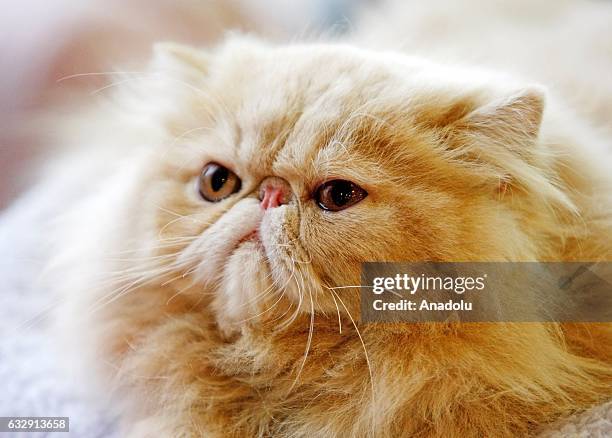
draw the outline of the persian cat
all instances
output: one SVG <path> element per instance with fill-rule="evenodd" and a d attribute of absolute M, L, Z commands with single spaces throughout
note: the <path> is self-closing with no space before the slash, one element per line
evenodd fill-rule
<path fill-rule="evenodd" d="M 612 379 L 610 345 L 612 330 L 608 324 L 478 323 L 360 324 L 358 288 L 362 261 L 603 261 L 612 259 L 612 182 L 606 150 L 611 140 L 569 109 L 553 91 L 513 74 L 434 61 L 394 51 L 368 50 L 349 43 L 270 45 L 249 37 L 234 36 L 215 49 L 203 50 L 168 44 L 157 45 L 149 71 L 127 77 L 115 100 L 76 123 L 78 142 L 90 145 L 64 168 L 67 173 L 81 168 L 85 194 L 59 223 L 54 234 L 58 243 L 54 285 L 65 297 L 57 318 L 78 356 L 73 363 L 99 384 L 98 394 L 108 394 L 121 414 L 125 436 L 285 437 L 510 436 L 533 434 L 540 425 L 610 398 Z"/>

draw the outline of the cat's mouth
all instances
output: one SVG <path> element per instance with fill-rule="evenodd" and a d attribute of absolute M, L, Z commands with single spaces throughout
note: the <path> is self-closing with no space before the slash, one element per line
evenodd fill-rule
<path fill-rule="evenodd" d="M 261 244 L 261 241 L 259 233 L 259 228 L 255 229 L 238 240 L 237 245 L 237 247 L 246 242 L 250 242 L 250 241 Z"/>
<path fill-rule="evenodd" d="M 259 225 L 256 228 L 239 238 L 236 242 L 228 257 L 228 258 L 239 251 L 255 252 L 260 253 L 261 258 L 264 262 L 269 263 L 267 252 L 264 244 L 261 238 Z"/>

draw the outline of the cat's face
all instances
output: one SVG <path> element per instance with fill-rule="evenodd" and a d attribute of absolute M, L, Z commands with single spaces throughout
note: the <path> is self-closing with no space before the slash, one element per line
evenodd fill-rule
<path fill-rule="evenodd" d="M 151 90 L 167 136 L 147 159 L 140 189 L 147 193 L 135 214 L 154 217 L 148 224 L 146 247 L 169 246 L 176 254 L 176 276 L 186 273 L 194 282 L 219 291 L 227 308 L 257 309 L 257 301 L 281 294 L 305 310 L 337 308 L 329 288 L 358 285 L 362 261 L 489 260 L 522 255 L 521 238 L 515 218 L 500 194 L 512 180 L 512 170 L 505 171 L 499 161 L 507 158 L 512 164 L 523 158 L 499 145 L 481 153 L 475 145 L 481 137 L 495 144 L 496 122 L 507 132 L 513 123 L 519 125 L 516 144 L 522 147 L 536 135 L 542 108 L 541 96 L 533 91 L 491 106 L 497 92 L 475 78 L 455 77 L 441 67 L 397 55 L 367 53 L 340 46 L 314 46 L 267 48 L 252 42 L 237 41 L 209 55 L 177 47 L 163 49 L 156 66 L 161 69 L 160 90 Z M 356 309 L 358 289 L 336 289 L 348 307 Z M 526 190 L 526 185 L 515 184 L 516 197 Z M 514 243 L 508 243 L 508 233 L 515 235 Z M 249 312 L 232 315 L 240 318 Z"/>

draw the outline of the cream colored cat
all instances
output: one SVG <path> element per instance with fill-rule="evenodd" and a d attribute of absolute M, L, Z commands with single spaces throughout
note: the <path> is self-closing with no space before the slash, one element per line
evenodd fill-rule
<path fill-rule="evenodd" d="M 95 114 L 94 123 L 79 130 L 96 149 L 79 162 L 94 162 L 83 201 L 72 209 L 57 235 L 70 246 L 57 256 L 55 284 L 68 299 L 59 316 L 79 354 L 77 367 L 92 373 L 116 402 L 127 436 L 326 436 L 511 436 L 531 434 L 542 424 L 610 398 L 612 375 L 610 346 L 612 331 L 608 324 L 360 324 L 358 290 L 340 287 L 358 284 L 363 261 L 476 260 L 609 261 L 612 257 L 612 210 L 610 164 L 604 152 L 611 142 L 565 107 L 543 86 L 488 70 L 436 63 L 417 57 L 332 43 L 273 46 L 246 37 L 234 37 L 216 50 L 204 51 L 169 45 L 158 46 L 150 72 L 133 79 L 114 107 Z"/>

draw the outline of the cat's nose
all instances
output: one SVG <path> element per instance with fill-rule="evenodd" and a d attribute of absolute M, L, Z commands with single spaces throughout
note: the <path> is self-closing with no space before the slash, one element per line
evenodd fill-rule
<path fill-rule="evenodd" d="M 289 203 L 292 196 L 292 191 L 288 182 L 282 178 L 276 177 L 267 177 L 262 182 L 259 189 L 259 199 L 261 202 L 261 207 L 265 210 Z"/>

